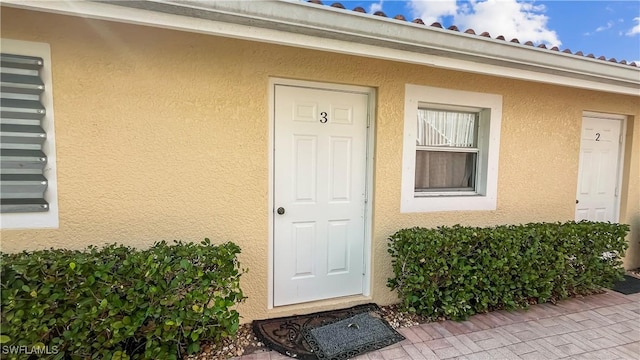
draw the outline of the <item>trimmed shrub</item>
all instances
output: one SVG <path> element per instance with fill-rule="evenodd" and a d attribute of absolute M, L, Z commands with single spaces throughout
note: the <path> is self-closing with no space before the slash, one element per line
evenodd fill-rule
<path fill-rule="evenodd" d="M 231 242 L 213 246 L 207 238 L 200 244 L 175 242 L 172 246 L 163 241 L 146 250 L 140 250 L 113 244 L 100 249 L 91 246 L 85 251 L 59 250 L 55 249 L 14 254 L 0 254 L 1 266 L 2 305 L 0 342 L 4 353 L 22 347 L 17 357 L 28 358 L 24 353 L 41 353 L 55 359 L 175 359 L 199 351 L 200 340 L 217 341 L 236 333 L 239 325 L 239 313 L 232 307 L 244 299 L 239 283 L 241 272 L 237 258 L 241 248 Z"/>
<path fill-rule="evenodd" d="M 572 295 L 593 293 L 604 287 L 611 287 L 624 273 L 621 259 L 628 245 L 625 238 L 630 226 L 623 224 L 584 222 L 536 223 L 490 227 L 464 227 L 459 225 L 434 229 L 418 228 L 403 229 L 391 235 L 388 250 L 392 257 L 393 278 L 388 279 L 388 287 L 398 291 L 402 307 L 406 310 L 433 319 L 444 317 L 459 320 L 474 314 L 499 309 L 527 308 L 530 303 L 554 302 Z"/>

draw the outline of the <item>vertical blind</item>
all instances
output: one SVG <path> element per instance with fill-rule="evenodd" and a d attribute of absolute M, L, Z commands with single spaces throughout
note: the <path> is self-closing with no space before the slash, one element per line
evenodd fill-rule
<path fill-rule="evenodd" d="M 46 110 L 41 101 L 41 94 L 46 90 L 40 74 L 43 64 L 42 58 L 1 53 L 0 58 L 1 101 L 0 106 L 0 212 L 5 213 L 32 212 L 41 212 L 49 210 L 49 206 L 45 199 L 45 193 L 48 183 L 44 173 L 47 159 L 42 147 L 46 140 L 46 133 L 41 124 L 46 114 Z"/>

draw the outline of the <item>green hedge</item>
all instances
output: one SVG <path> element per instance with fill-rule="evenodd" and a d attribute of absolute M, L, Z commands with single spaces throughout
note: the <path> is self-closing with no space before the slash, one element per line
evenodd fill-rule
<path fill-rule="evenodd" d="M 144 359 L 175 359 L 187 353 L 197 353 L 201 340 L 216 341 L 236 333 L 239 323 L 239 313 L 232 307 L 244 299 L 239 283 L 241 272 L 237 258 L 241 248 L 231 242 L 214 246 L 206 239 L 200 244 L 177 242 L 170 245 L 163 241 L 144 251 L 117 245 L 110 245 L 101 249 L 90 247 L 84 251 L 59 250 L 55 249 L 14 254 L 0 254 L 1 264 L 2 307 L 0 340 L 4 353 L 23 345 L 17 358 L 28 358 L 24 353 L 48 352 L 48 358 L 61 359 Z"/>
<path fill-rule="evenodd" d="M 584 222 L 537 223 L 490 227 L 486 228 L 457 226 L 433 229 L 419 228 L 403 229 L 391 236 L 388 250 L 392 257 L 393 278 L 388 279 L 388 287 L 398 291 L 404 309 L 434 319 L 439 318 L 464 319 L 473 314 L 499 309 L 527 308 L 528 304 L 559 300 L 575 294 L 588 294 L 605 287 L 609 287 L 623 275 L 621 258 L 628 245 L 625 238 L 630 226 L 622 224 Z"/>

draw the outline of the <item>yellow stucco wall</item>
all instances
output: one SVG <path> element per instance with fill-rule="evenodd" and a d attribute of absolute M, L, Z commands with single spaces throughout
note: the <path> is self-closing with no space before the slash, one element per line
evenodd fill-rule
<path fill-rule="evenodd" d="M 268 78 L 277 77 L 367 86 L 377 88 L 372 291 L 372 300 L 383 305 L 397 300 L 384 284 L 391 273 L 385 239 L 398 229 L 411 226 L 474 225 L 571 220 L 574 216 L 582 110 L 629 115 L 621 221 L 633 225 L 627 267 L 640 266 L 640 113 L 638 98 L 369 59 L 188 33 L 18 10 L 2 7 L 2 38 L 51 43 L 56 131 L 60 227 L 54 230 L 2 231 L 2 251 L 55 247 L 83 248 L 87 245 L 115 242 L 144 247 L 163 239 L 234 241 L 242 247 L 241 263 L 251 271 L 243 277 L 242 286 L 249 300 L 239 308 L 245 321 L 304 309 L 317 310 L 335 306 L 335 301 L 267 311 L 268 199 Z M 504 95 L 498 187 L 498 207 L 496 211 L 400 214 L 404 86 L 408 83 Z M 368 299 L 350 298 L 349 303 L 363 302 Z"/>

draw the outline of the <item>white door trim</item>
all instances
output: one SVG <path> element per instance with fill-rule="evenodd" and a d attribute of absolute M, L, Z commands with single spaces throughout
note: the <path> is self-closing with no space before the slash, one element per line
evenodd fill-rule
<path fill-rule="evenodd" d="M 583 111 L 582 115 L 580 131 L 582 137 L 582 119 L 586 118 L 606 119 L 620 121 L 621 132 L 620 130 L 621 141 L 618 143 L 619 149 L 619 154 L 616 174 L 617 178 L 616 182 L 617 192 L 617 196 L 615 196 L 614 213 L 613 218 L 614 222 L 619 222 L 620 218 L 621 198 L 624 168 L 624 161 L 626 145 L 626 135 L 628 116 L 624 115 L 589 111 Z"/>
<path fill-rule="evenodd" d="M 375 104 L 376 94 L 375 89 L 367 87 L 315 82 L 280 78 L 270 78 L 268 84 L 269 120 L 268 155 L 268 206 L 267 210 L 268 216 L 268 280 L 267 309 L 274 309 L 274 153 L 275 131 L 275 85 L 283 85 L 317 89 L 345 91 L 368 95 L 368 112 L 366 144 L 366 194 L 364 248 L 364 265 L 363 296 L 369 296 L 371 289 L 371 264 L 373 189 L 373 173 L 375 120 Z"/>

